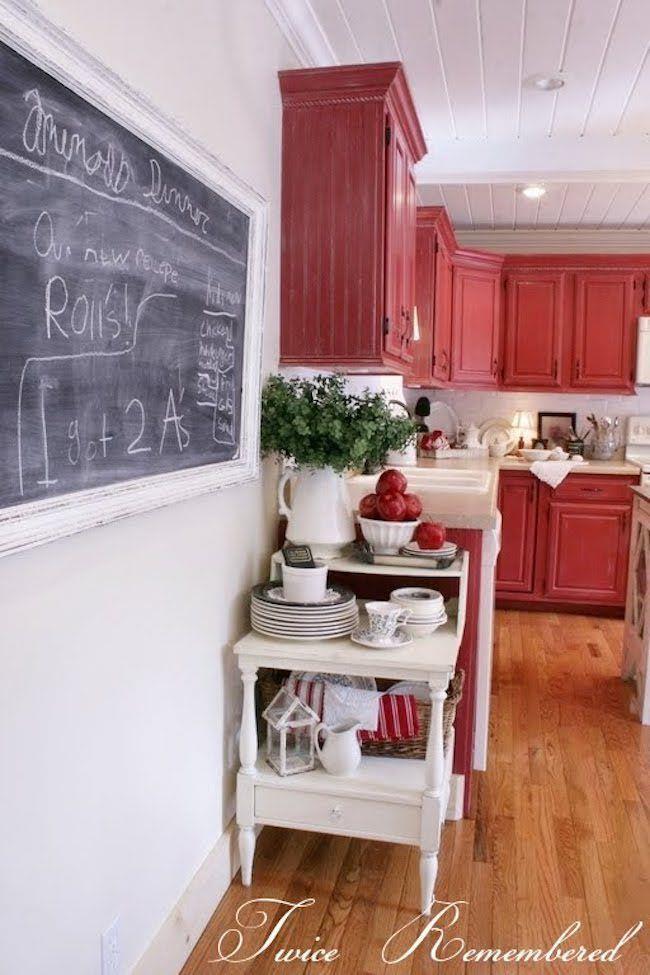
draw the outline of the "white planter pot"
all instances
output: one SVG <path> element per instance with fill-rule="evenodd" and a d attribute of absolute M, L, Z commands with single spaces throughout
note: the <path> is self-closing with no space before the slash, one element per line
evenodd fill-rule
<path fill-rule="evenodd" d="M 336 473 L 330 468 L 286 471 L 281 478 L 278 487 L 279 512 L 288 518 L 287 540 L 293 544 L 309 544 L 315 557 L 330 558 L 340 553 L 343 547 L 353 541 L 356 536 L 354 521 L 343 476 Z M 287 504 L 285 496 L 286 483 L 291 479 L 291 507 Z"/>

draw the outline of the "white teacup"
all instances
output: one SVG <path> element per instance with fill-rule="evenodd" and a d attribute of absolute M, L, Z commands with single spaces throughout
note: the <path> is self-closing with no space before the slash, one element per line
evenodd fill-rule
<path fill-rule="evenodd" d="M 399 623 L 408 620 L 411 614 L 410 610 L 389 601 L 369 601 L 365 606 L 368 618 L 368 630 L 373 640 L 389 642 L 393 637 Z"/>
<path fill-rule="evenodd" d="M 301 603 L 319 603 L 324 601 L 326 595 L 328 568 L 326 564 L 318 564 L 314 567 L 293 567 L 282 564 L 283 591 L 285 599 L 290 602 Z"/>

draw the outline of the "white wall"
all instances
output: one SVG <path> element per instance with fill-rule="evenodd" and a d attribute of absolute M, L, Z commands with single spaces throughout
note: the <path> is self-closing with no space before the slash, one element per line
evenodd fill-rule
<path fill-rule="evenodd" d="M 246 589 L 264 575 L 274 519 L 269 487 L 257 483 L 142 515 L 0 561 L 0 973 L 94 975 L 100 972 L 100 933 L 119 915 L 124 972 L 135 964 L 232 817 L 235 759 L 232 746 L 240 689 L 228 644 L 245 629 Z M 271 201 L 264 369 L 275 368 L 278 346 L 278 224 L 281 113 L 276 70 L 296 64 L 262 0 L 113 0 L 105 4 L 68 0 L 42 0 L 42 11 L 183 125 Z"/>

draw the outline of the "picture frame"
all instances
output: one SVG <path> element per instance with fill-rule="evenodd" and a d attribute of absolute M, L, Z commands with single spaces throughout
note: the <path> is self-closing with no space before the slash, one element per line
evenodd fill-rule
<path fill-rule="evenodd" d="M 549 449 L 558 446 L 564 448 L 569 438 L 569 432 L 572 427 L 575 431 L 576 421 L 576 412 L 538 412 L 538 439 L 546 441 Z"/>
<path fill-rule="evenodd" d="M 250 185 L 176 123 L 63 32 L 26 0 L 0 0 L 0 40 L 160 153 L 240 209 L 249 219 L 248 262 L 246 289 L 246 310 L 239 451 L 233 460 L 143 477 L 0 509 L 0 558 L 74 533 L 189 498 L 257 480 L 260 472 L 259 449 L 263 325 L 267 251 L 268 202 Z"/>

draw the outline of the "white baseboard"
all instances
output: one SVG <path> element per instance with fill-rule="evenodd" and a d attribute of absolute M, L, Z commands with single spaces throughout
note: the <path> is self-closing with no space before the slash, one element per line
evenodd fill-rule
<path fill-rule="evenodd" d="M 219 903 L 230 886 L 233 877 L 239 868 L 239 859 L 236 824 L 233 820 L 199 868 L 185 891 L 142 956 L 132 970 L 132 975 L 178 975 Z"/>
<path fill-rule="evenodd" d="M 455 820 L 459 820 L 463 818 L 464 793 L 464 774 L 452 773 L 450 780 L 450 793 L 445 817 L 447 821 Z"/>

